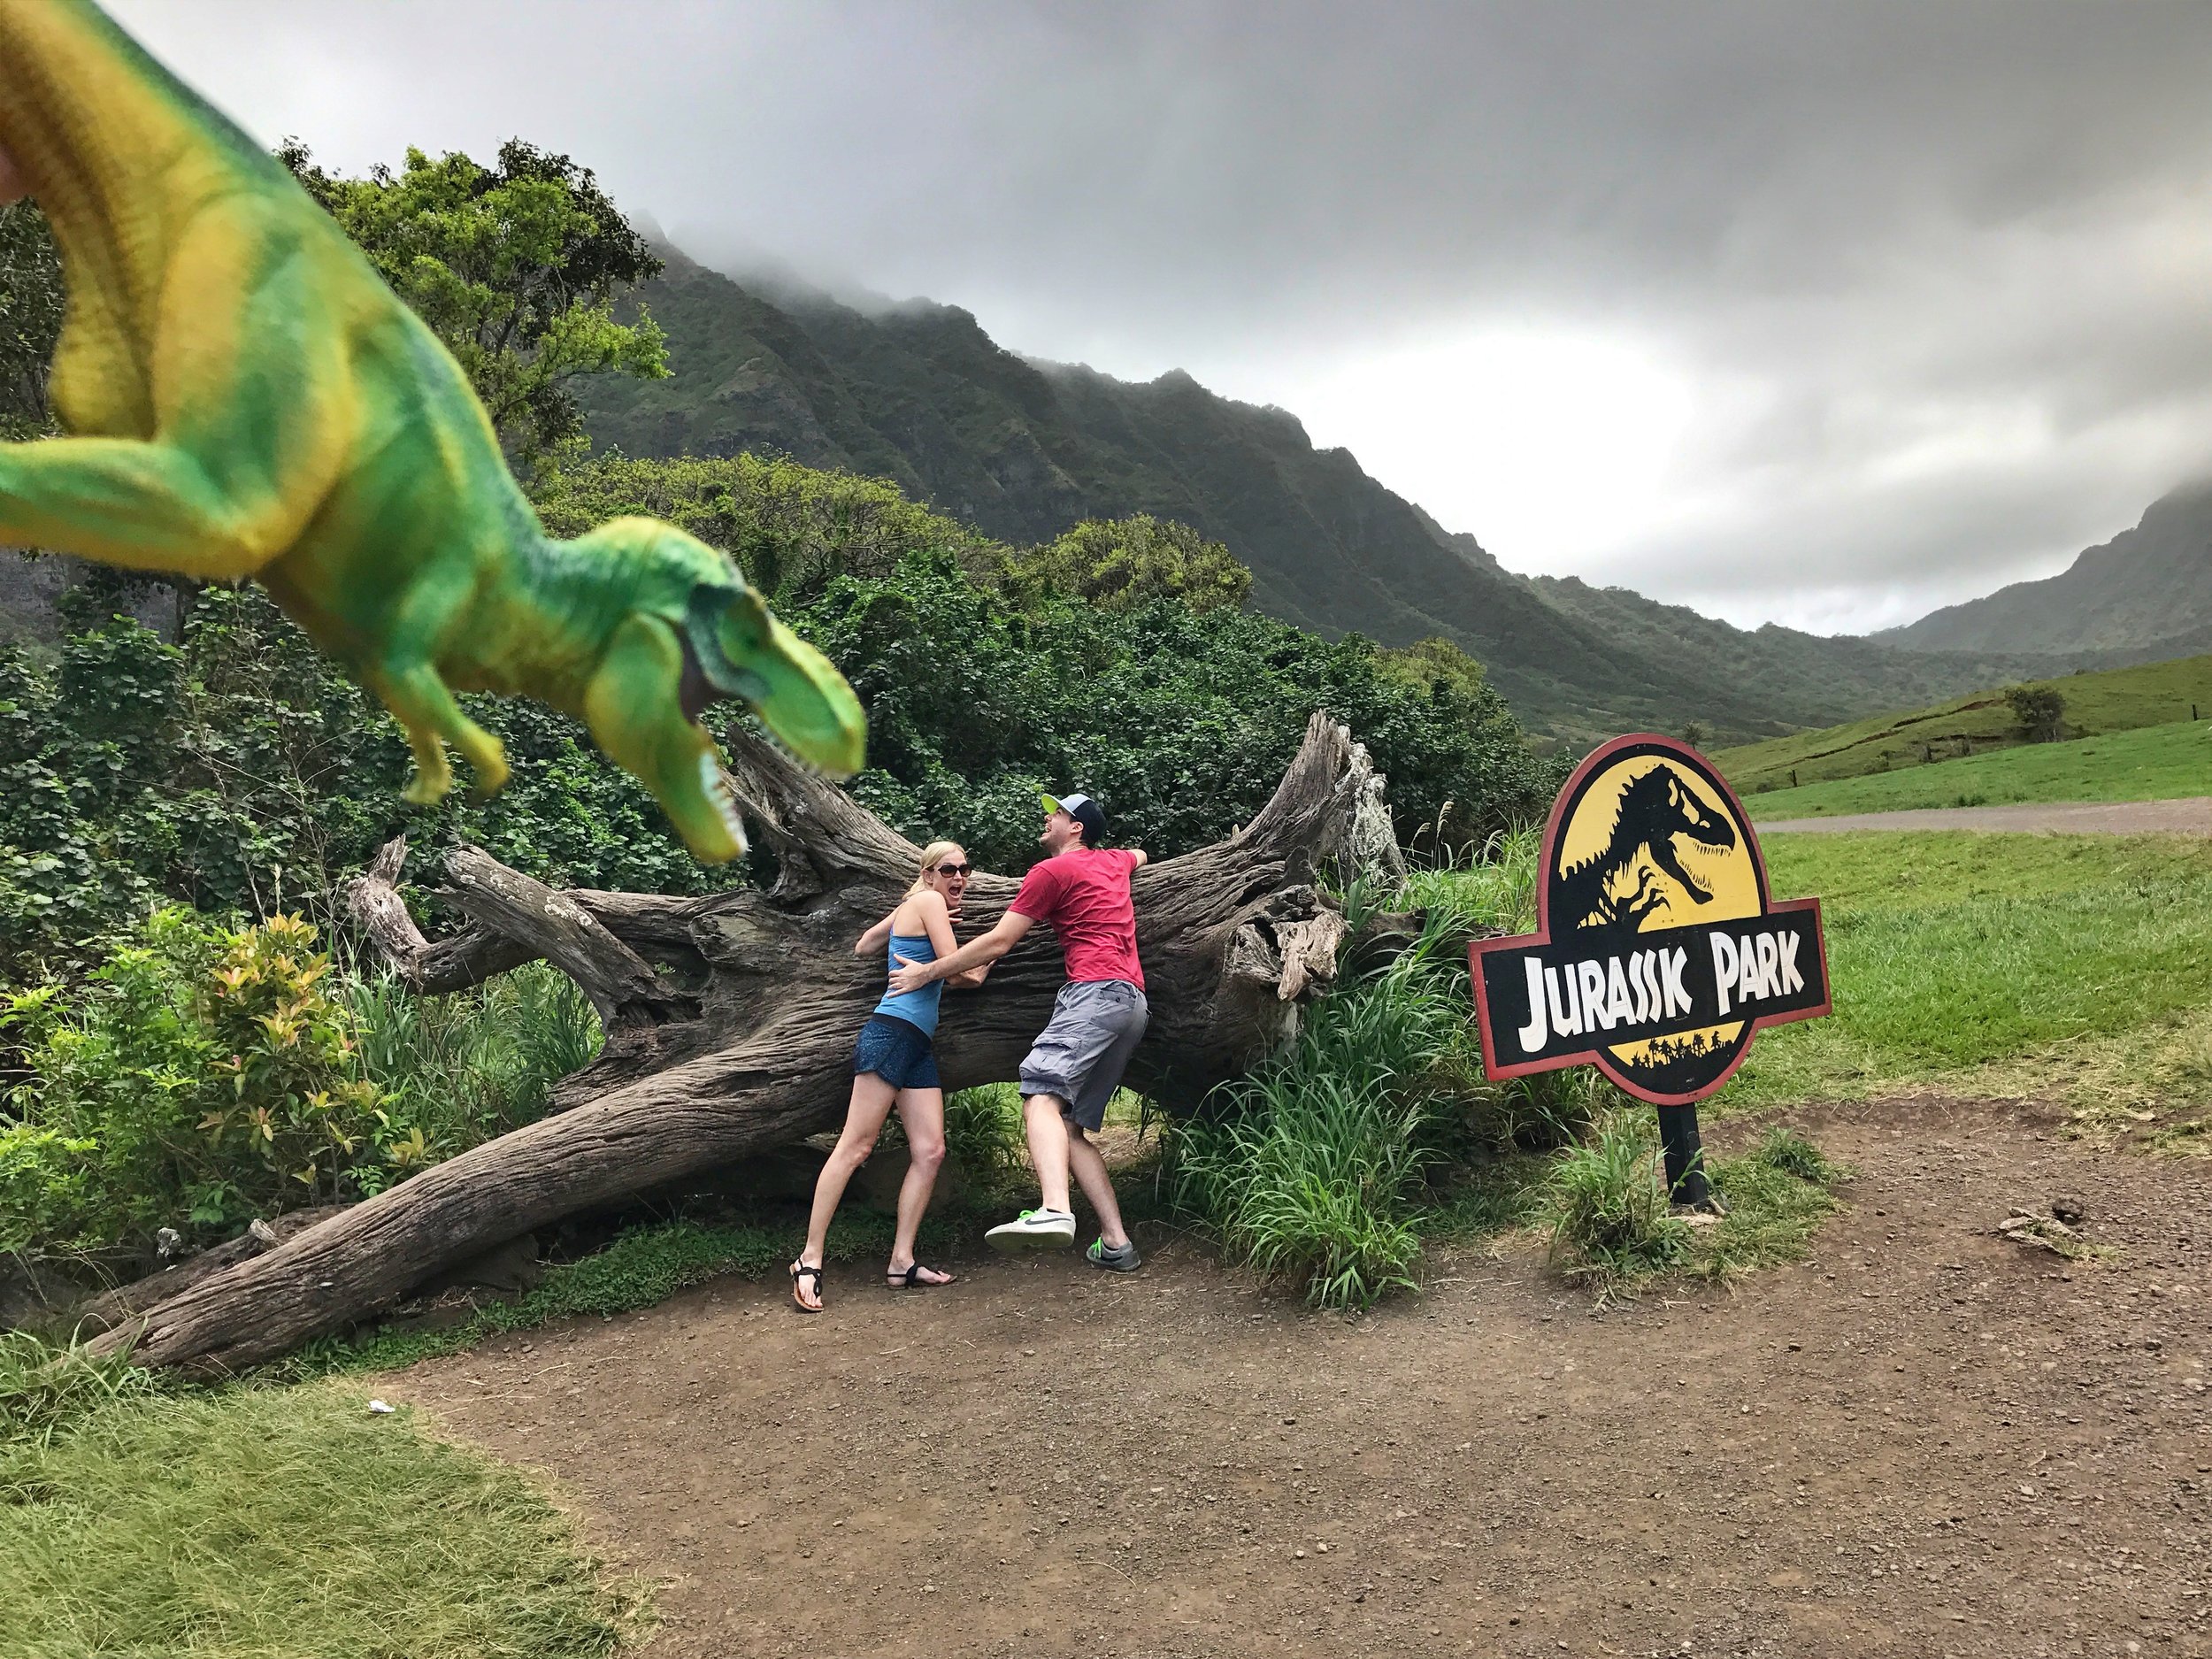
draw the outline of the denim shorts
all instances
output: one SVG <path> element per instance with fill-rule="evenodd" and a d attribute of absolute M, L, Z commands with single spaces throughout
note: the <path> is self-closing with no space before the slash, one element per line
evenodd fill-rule
<path fill-rule="evenodd" d="M 894 1016 L 872 1013 L 861 1029 L 854 1054 L 853 1074 L 874 1073 L 897 1090 L 941 1087 L 931 1036 L 910 1022 Z"/>

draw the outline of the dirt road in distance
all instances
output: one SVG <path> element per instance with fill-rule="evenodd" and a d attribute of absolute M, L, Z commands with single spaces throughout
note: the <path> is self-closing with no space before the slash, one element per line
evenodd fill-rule
<path fill-rule="evenodd" d="M 2090 803 L 2018 803 L 1990 806 L 1920 809 L 1755 823 L 1759 833 L 1880 830 L 1952 830 L 2066 833 L 2212 835 L 2212 795 L 2147 802 Z"/>

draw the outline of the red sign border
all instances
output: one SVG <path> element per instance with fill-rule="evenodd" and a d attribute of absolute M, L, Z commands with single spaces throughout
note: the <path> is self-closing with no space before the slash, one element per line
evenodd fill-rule
<path fill-rule="evenodd" d="M 1667 1106 L 1690 1105 L 1708 1098 L 1725 1084 L 1745 1061 L 1759 1032 L 1769 1027 L 1825 1016 L 1832 1011 L 1833 999 L 1818 897 L 1774 902 L 1763 852 L 1751 820 L 1732 787 L 1706 757 L 1684 741 L 1657 733 L 1631 733 L 1609 741 L 1586 757 L 1556 795 L 1545 834 L 1539 869 L 1537 930 L 1533 934 L 1470 941 L 1469 966 L 1478 1012 L 1478 1031 L 1486 1077 L 1497 1081 L 1586 1064 L 1594 1064 L 1624 1093 L 1650 1104 Z M 1649 751 L 1655 748 L 1690 761 L 1703 781 L 1717 786 L 1728 802 L 1753 860 L 1761 902 L 1760 916 L 1810 910 L 1825 998 L 1816 1007 L 1754 1016 L 1735 1056 L 1713 1081 L 1687 1094 L 1663 1094 L 1633 1082 L 1600 1047 L 1532 1062 L 1500 1064 L 1495 1055 L 1480 957 L 1491 952 L 1553 943 L 1549 910 L 1555 856 L 1571 803 L 1577 803 L 1589 778 L 1628 749 Z"/>

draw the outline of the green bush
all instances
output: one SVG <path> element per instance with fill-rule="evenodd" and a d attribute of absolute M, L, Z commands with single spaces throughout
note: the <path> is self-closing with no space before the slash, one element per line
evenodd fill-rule
<path fill-rule="evenodd" d="M 225 1235 L 252 1217 L 364 1194 L 541 1115 L 551 1085 L 597 1052 L 599 1026 L 588 1005 L 566 979 L 534 964 L 472 992 L 443 998 L 418 998 L 383 980 L 348 980 L 334 972 L 310 926 L 288 916 L 234 932 L 174 908 L 157 911 L 72 995 L 50 984 L 0 1002 L 0 1031 L 24 1079 L 10 1091 L 0 1125 L 0 1249 L 81 1250 L 143 1247 L 163 1225 L 198 1240 Z"/>
<path fill-rule="evenodd" d="M 1051 541 L 1009 557 L 991 578 L 1020 603 L 1030 603 L 1047 594 L 1080 601 L 1110 611 L 1128 611 L 1161 597 L 1180 599 L 1194 611 L 1243 605 L 1252 586 L 1252 572 L 1232 556 L 1225 546 L 1179 522 L 1138 514 L 1114 520 L 1086 519 Z"/>
<path fill-rule="evenodd" d="M 315 950 L 315 929 L 290 916 L 233 933 L 173 908 L 150 916 L 137 944 L 116 951 L 70 1006 L 51 986 L 10 997 L 3 1014 L 29 1079 L 11 1090 L 4 1167 L 10 1188 L 44 1187 L 44 1202 L 0 1217 L 0 1249 L 51 1246 L 86 1249 L 144 1242 L 162 1225 L 206 1235 L 286 1208 L 328 1201 L 357 1190 L 356 1171 L 382 1162 L 380 1093 L 364 1071 L 352 1011 L 330 994 L 328 959 Z"/>

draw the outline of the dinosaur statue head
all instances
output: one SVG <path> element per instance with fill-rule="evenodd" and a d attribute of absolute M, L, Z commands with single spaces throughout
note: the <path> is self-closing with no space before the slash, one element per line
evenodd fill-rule
<path fill-rule="evenodd" d="M 1704 846 L 1732 849 L 1737 845 L 1737 833 L 1725 814 L 1710 810 L 1673 767 L 1662 763 L 1630 783 L 1622 794 L 1621 824 L 1631 827 L 1648 845 L 1653 860 L 1664 873 L 1679 882 L 1697 904 L 1709 903 L 1713 895 L 1710 887 L 1698 879 L 1682 862 L 1675 844 L 1678 835 Z"/>
<path fill-rule="evenodd" d="M 850 687 L 826 658 L 776 619 L 726 557 L 672 526 L 641 518 L 613 520 L 572 543 L 592 577 L 585 589 L 604 608 L 618 606 L 627 614 L 602 617 L 607 641 L 584 692 L 585 717 L 601 749 L 651 789 L 695 856 L 715 864 L 741 855 L 747 848 L 742 827 L 720 770 L 718 752 L 697 718 L 707 705 L 726 695 L 746 702 L 776 738 L 799 758 L 833 776 L 849 776 L 864 764 L 865 717 Z"/>

